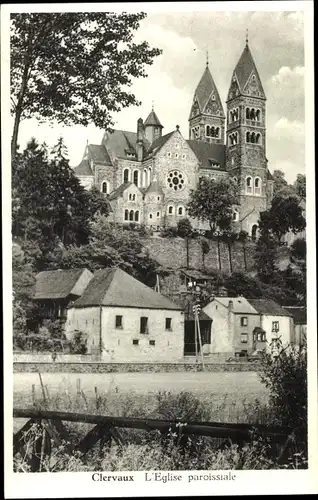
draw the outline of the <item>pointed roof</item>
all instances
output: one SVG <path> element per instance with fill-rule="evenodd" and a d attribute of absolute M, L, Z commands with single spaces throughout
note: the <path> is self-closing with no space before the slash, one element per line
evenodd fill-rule
<path fill-rule="evenodd" d="M 94 161 L 94 163 L 100 163 L 104 165 L 112 165 L 111 160 L 107 151 L 104 145 L 99 145 L 89 144 L 87 147 L 87 151 L 88 157 Z"/>
<path fill-rule="evenodd" d="M 162 189 L 157 179 L 154 177 L 152 181 L 145 191 L 145 194 L 152 193 L 157 193 L 162 195 L 164 194 Z"/>
<path fill-rule="evenodd" d="M 187 140 L 187 142 L 190 146 L 197 158 L 200 164 L 201 168 L 212 168 L 212 163 L 216 163 L 220 165 L 220 167 L 218 170 L 225 170 L 225 158 L 226 146 L 222 144 L 206 143 L 202 141 L 192 140 Z"/>
<path fill-rule="evenodd" d="M 146 119 L 144 123 L 144 126 L 155 126 L 163 128 L 162 124 L 161 124 L 159 119 L 154 110 L 152 109 L 150 113 Z"/>
<path fill-rule="evenodd" d="M 74 171 L 75 175 L 80 176 L 93 176 L 93 172 L 92 171 L 88 160 L 87 159 L 83 159 L 78 166 L 74 168 Z"/>
<path fill-rule="evenodd" d="M 122 195 L 125 190 L 134 185 L 136 188 L 140 190 L 134 183 L 130 182 L 126 183 L 124 183 L 120 185 L 120 186 L 110 193 L 108 199 L 111 200 L 115 199 Z"/>
<path fill-rule="evenodd" d="M 246 85 L 252 73 L 254 72 L 258 80 L 258 83 L 263 94 L 265 97 L 265 94 L 260 77 L 257 70 L 252 54 L 249 47 L 248 43 L 246 43 L 245 47 L 237 64 L 233 73 L 233 78 L 235 74 L 241 91 L 243 93 L 245 85 Z"/>
<path fill-rule="evenodd" d="M 116 129 L 104 136 L 103 143 L 109 155 L 113 156 L 111 157 L 123 158 L 127 159 L 127 154 L 136 154 L 137 133 L 128 131 L 118 130 Z M 144 137 L 144 146 L 145 150 L 149 148 L 150 144 Z"/>
<path fill-rule="evenodd" d="M 233 305 L 233 313 L 238 314 L 258 314 L 258 312 L 250 303 L 247 299 L 241 296 L 239 297 L 214 297 L 213 301 L 214 300 L 225 306 L 227 309 L 229 306 L 229 302 L 232 301 Z"/>
<path fill-rule="evenodd" d="M 83 294 L 74 304 L 75 308 L 99 306 L 127 307 L 145 309 L 181 310 L 181 307 L 175 304 L 169 299 L 153 290 L 128 274 L 119 268 L 106 268 L 96 272 L 93 278 L 85 290 Z"/>
<path fill-rule="evenodd" d="M 174 133 L 176 131 L 173 131 L 169 133 L 164 135 L 164 136 L 157 138 L 151 145 L 147 152 L 147 156 L 148 155 L 156 150 L 157 151 L 167 142 Z"/>
<path fill-rule="evenodd" d="M 206 105 L 207 104 L 212 93 L 214 93 L 216 102 L 217 102 L 223 114 L 224 114 L 222 103 L 216 86 L 209 68 L 207 65 L 199 83 L 195 91 L 194 100 L 197 98 L 201 113 L 203 112 Z"/>
<path fill-rule="evenodd" d="M 274 301 L 275 300 L 264 298 L 266 299 L 249 299 L 250 304 L 261 314 L 269 315 L 274 316 L 293 316 L 292 312 L 287 310 Z"/>

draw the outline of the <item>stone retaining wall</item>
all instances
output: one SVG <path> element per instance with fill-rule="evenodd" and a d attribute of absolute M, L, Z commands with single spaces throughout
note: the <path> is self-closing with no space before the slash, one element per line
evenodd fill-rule
<path fill-rule="evenodd" d="M 86 363 L 55 363 L 41 362 L 37 363 L 23 362 L 13 362 L 13 373 L 31 372 L 52 373 L 107 373 L 152 372 L 156 373 L 161 372 L 189 372 L 202 371 L 202 366 L 199 364 L 180 363 L 176 364 L 170 363 L 158 363 L 154 364 L 146 363 L 100 363 L 96 362 Z M 205 371 L 210 372 L 239 372 L 260 371 L 259 365 L 254 363 L 205 363 Z"/>

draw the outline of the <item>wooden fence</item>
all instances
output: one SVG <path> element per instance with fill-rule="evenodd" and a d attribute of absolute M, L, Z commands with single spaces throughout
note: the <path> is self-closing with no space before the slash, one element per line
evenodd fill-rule
<path fill-rule="evenodd" d="M 13 418 L 25 418 L 29 419 L 13 437 L 13 455 L 20 453 L 33 472 L 41 471 L 44 457 L 51 454 L 51 443 L 58 447 L 63 444 L 69 455 L 78 452 L 85 454 L 98 442 L 103 446 L 110 446 L 112 441 L 121 446 L 125 445 L 124 440 L 118 429 L 123 428 L 138 429 L 146 431 L 158 430 L 163 436 L 171 432 L 183 437 L 190 435 L 201 436 L 206 436 L 223 440 L 222 447 L 227 443 L 237 443 L 241 445 L 251 440 L 256 433 L 269 439 L 272 444 L 279 461 L 283 461 L 290 446 L 296 435 L 305 440 L 304 432 L 296 432 L 292 429 L 286 427 L 268 426 L 257 424 L 236 424 L 209 422 L 188 422 L 141 418 L 132 418 L 52 411 L 33 409 L 13 409 Z M 75 444 L 62 421 L 92 424 L 96 425 L 82 438 L 80 442 Z M 34 442 L 30 453 L 26 436 L 35 423 L 41 426 L 41 433 Z"/>

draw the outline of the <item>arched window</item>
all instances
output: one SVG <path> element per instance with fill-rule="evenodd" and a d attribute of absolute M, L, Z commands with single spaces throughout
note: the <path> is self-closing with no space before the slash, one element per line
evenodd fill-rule
<path fill-rule="evenodd" d="M 250 141 L 250 132 L 246 132 L 246 142 L 249 143 Z"/>
<path fill-rule="evenodd" d="M 253 131 L 250 135 L 250 141 L 251 143 L 255 143 L 256 141 L 255 133 Z"/>
<path fill-rule="evenodd" d="M 220 131 L 219 127 L 216 127 L 215 132 L 215 137 L 218 138 L 219 137 L 219 133 Z"/>
<path fill-rule="evenodd" d="M 171 215 L 173 214 L 173 207 L 174 206 L 170 205 L 168 207 L 168 214 Z"/>
<path fill-rule="evenodd" d="M 153 217 L 152 213 L 149 214 L 149 219 L 152 219 Z"/>
<path fill-rule="evenodd" d="M 206 127 L 206 136 L 209 137 L 210 135 L 210 127 L 208 124 Z"/>
<path fill-rule="evenodd" d="M 260 197 L 261 193 L 261 186 L 262 182 L 260 178 L 258 177 L 257 176 L 254 180 L 254 193 L 255 195 L 259 195 Z"/>
<path fill-rule="evenodd" d="M 256 110 L 255 116 L 256 120 L 256 121 L 260 121 L 260 110 L 258 110 L 260 109 Z"/>
<path fill-rule="evenodd" d="M 129 214 L 129 220 L 132 221 L 134 220 L 134 212 L 132 209 Z"/>
<path fill-rule="evenodd" d="M 105 181 L 103 181 L 101 185 L 101 191 L 103 194 L 107 194 L 108 193 L 108 189 L 107 182 Z"/>
<path fill-rule="evenodd" d="M 237 210 L 235 208 L 233 211 L 233 222 L 238 222 L 239 218 L 239 214 Z"/>
<path fill-rule="evenodd" d="M 129 181 L 129 169 L 124 169 L 123 176 L 123 181 L 124 183 L 128 183 Z"/>
<path fill-rule="evenodd" d="M 135 221 L 138 222 L 139 222 L 139 213 L 138 209 L 135 213 Z"/>
<path fill-rule="evenodd" d="M 125 221 L 128 221 L 129 219 L 129 212 L 126 208 L 124 217 Z"/>
<path fill-rule="evenodd" d="M 246 119 L 250 119 L 250 109 L 248 108 L 246 108 Z"/>
<path fill-rule="evenodd" d="M 252 178 L 253 177 L 248 176 L 246 179 L 246 192 L 247 194 L 251 194 L 253 193 Z"/>
<path fill-rule="evenodd" d="M 255 110 L 253 107 L 250 112 L 250 118 L 251 120 L 255 121 Z"/>
<path fill-rule="evenodd" d="M 148 185 L 150 185 L 152 178 L 151 180 L 152 169 L 150 166 L 148 169 Z"/>
<path fill-rule="evenodd" d="M 136 186 L 138 186 L 139 177 L 139 173 L 138 170 L 135 170 L 133 174 L 133 181 Z"/>
<path fill-rule="evenodd" d="M 256 135 L 256 144 L 261 144 L 261 135 L 262 134 L 258 133 Z"/>
<path fill-rule="evenodd" d="M 181 216 L 183 215 L 183 206 L 179 206 L 178 209 L 178 215 Z"/>
<path fill-rule="evenodd" d="M 132 199 L 132 194 L 130 192 L 129 197 L 129 201 L 133 200 Z"/>
<path fill-rule="evenodd" d="M 237 185 L 238 180 L 236 176 L 234 176 L 233 179 L 233 180 Z"/>
<path fill-rule="evenodd" d="M 144 169 L 143 174 L 143 187 L 147 187 L 147 169 Z"/>
<path fill-rule="evenodd" d="M 236 145 L 238 142 L 238 134 L 239 133 L 235 132 L 229 135 L 230 145 Z"/>

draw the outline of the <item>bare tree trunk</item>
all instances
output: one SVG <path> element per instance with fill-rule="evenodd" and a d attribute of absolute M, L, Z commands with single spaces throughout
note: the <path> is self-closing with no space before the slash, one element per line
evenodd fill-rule
<path fill-rule="evenodd" d="M 229 260 L 230 268 L 230 272 L 233 273 L 232 257 L 231 247 L 231 243 L 229 242 L 228 242 L 228 246 Z"/>
<path fill-rule="evenodd" d="M 246 252 L 246 248 L 244 240 L 243 243 L 243 253 L 244 261 L 245 271 L 247 271 L 247 265 Z"/>
<path fill-rule="evenodd" d="M 218 254 L 218 258 L 219 270 L 223 269 L 222 268 L 221 262 L 220 247 L 220 239 L 218 234 L 217 237 L 217 244 Z"/>
<path fill-rule="evenodd" d="M 186 237 L 186 268 L 189 269 L 189 239 L 190 238 Z"/>

